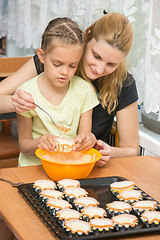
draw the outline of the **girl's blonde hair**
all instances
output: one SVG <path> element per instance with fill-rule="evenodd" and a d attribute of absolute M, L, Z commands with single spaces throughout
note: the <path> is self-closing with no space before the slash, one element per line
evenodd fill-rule
<path fill-rule="evenodd" d="M 52 44 L 51 44 L 53 39 L 57 38 L 59 39 L 66 44 L 81 44 L 81 46 L 84 42 L 84 38 L 82 30 L 79 27 L 77 23 L 66 17 L 62 18 L 56 18 L 50 21 L 47 26 L 42 36 L 42 39 L 41 48 L 46 51 L 49 51 L 52 46 Z"/>
<path fill-rule="evenodd" d="M 78 44 L 83 45 L 84 43 L 84 36 L 83 32 L 79 27 L 77 23 L 66 17 L 62 17 L 64 18 L 56 18 L 50 21 L 47 26 L 42 35 L 41 47 L 45 52 L 46 53 L 50 51 L 54 46 L 54 39 L 58 39 L 60 40 L 65 44 Z M 40 61 L 38 64 L 40 71 L 44 71 L 44 66 Z"/>
<path fill-rule="evenodd" d="M 84 36 L 85 48 L 88 42 L 94 38 L 97 42 L 101 37 L 111 46 L 116 48 L 121 51 L 126 55 L 127 55 L 132 46 L 133 38 L 133 31 L 132 26 L 128 19 L 123 15 L 119 13 L 110 13 L 105 15 L 98 20 L 92 25 L 86 29 Z M 126 78 L 127 74 L 126 61 L 125 58 L 122 64 L 121 62 L 114 72 L 98 79 L 99 94 L 99 98 L 104 108 L 107 107 L 108 113 L 114 111 L 118 103 L 118 97 L 121 91 L 122 87 L 122 83 Z M 83 69 L 83 60 L 82 58 L 80 65 L 79 71 L 81 72 L 81 76 L 83 76 L 86 80 L 90 81 L 92 80 L 88 79 Z"/>

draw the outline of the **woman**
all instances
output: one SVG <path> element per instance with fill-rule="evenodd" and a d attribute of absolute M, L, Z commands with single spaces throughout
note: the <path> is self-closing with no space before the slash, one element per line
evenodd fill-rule
<path fill-rule="evenodd" d="M 125 61 L 127 55 L 131 48 L 133 40 L 133 32 L 131 24 L 127 18 L 123 15 L 118 13 L 110 13 L 101 18 L 88 28 L 85 32 L 85 50 L 76 74 L 92 82 L 97 91 L 101 104 L 94 108 L 93 115 L 93 124 L 92 131 L 99 140 L 97 142 L 95 148 L 101 151 L 102 157 L 97 164 L 100 166 L 104 165 L 110 157 L 121 157 L 138 155 L 138 114 L 137 103 L 138 97 L 134 79 L 127 71 Z M 43 71 L 43 66 L 40 66 L 38 57 L 36 56 L 27 62 L 24 66 L 11 76 L 0 83 L 0 99 L 5 104 L 1 105 L 1 112 L 9 112 L 13 111 L 20 112 L 35 108 L 34 104 L 34 100 L 30 94 L 15 89 L 22 83 L 34 77 Z M 117 121 L 117 126 L 119 138 L 119 147 L 110 147 L 108 144 L 108 138 L 115 114 Z M 14 94 L 13 97 L 6 95 L 8 94 Z"/>

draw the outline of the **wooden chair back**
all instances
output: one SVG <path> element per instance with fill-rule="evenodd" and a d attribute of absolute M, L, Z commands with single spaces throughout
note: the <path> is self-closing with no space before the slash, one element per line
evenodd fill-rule
<path fill-rule="evenodd" d="M 116 127 L 114 126 L 113 125 L 110 132 L 109 145 L 111 146 L 118 147 L 119 146 L 119 142 L 118 131 Z"/>
<path fill-rule="evenodd" d="M 30 59 L 32 58 L 29 56 L 25 56 L 27 57 L 4 57 L 0 58 L 0 77 L 7 77 L 18 70 L 21 66 L 22 66 Z"/>

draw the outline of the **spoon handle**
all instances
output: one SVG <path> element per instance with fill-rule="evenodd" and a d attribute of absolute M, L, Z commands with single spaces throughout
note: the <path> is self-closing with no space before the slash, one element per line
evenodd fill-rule
<path fill-rule="evenodd" d="M 55 122 L 54 122 L 52 118 L 49 114 L 49 113 L 45 111 L 45 110 L 35 103 L 33 104 L 35 105 L 40 109 L 46 113 L 50 118 L 53 124 L 59 129 L 59 128 Z"/>

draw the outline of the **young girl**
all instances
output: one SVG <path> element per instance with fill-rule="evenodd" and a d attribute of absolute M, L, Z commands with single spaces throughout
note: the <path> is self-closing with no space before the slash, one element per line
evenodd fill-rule
<path fill-rule="evenodd" d="M 64 137 L 70 139 L 76 138 L 75 141 L 79 143 L 85 149 L 93 147 L 96 142 L 96 138 L 93 137 L 93 134 L 88 135 L 91 131 L 92 121 L 92 109 L 99 103 L 94 90 L 90 84 L 83 79 L 74 75 L 81 57 L 83 50 L 83 33 L 75 22 L 67 18 L 58 18 L 51 21 L 46 28 L 42 36 L 42 41 L 41 48 L 37 49 L 37 54 L 40 60 L 44 65 L 44 72 L 20 86 L 20 88 L 32 94 L 35 102 L 38 105 L 51 115 L 54 121 L 71 127 L 70 131 L 64 133 Z M 48 115 L 40 109 L 36 107 L 35 109 L 17 115 L 19 140 L 20 151 L 19 164 L 20 166 L 24 166 L 41 164 L 40 160 L 34 155 L 36 149 L 39 148 L 46 150 L 55 151 L 54 136 L 61 136 L 61 132 L 52 122 Z M 89 135 L 90 137 L 88 142 Z"/>

